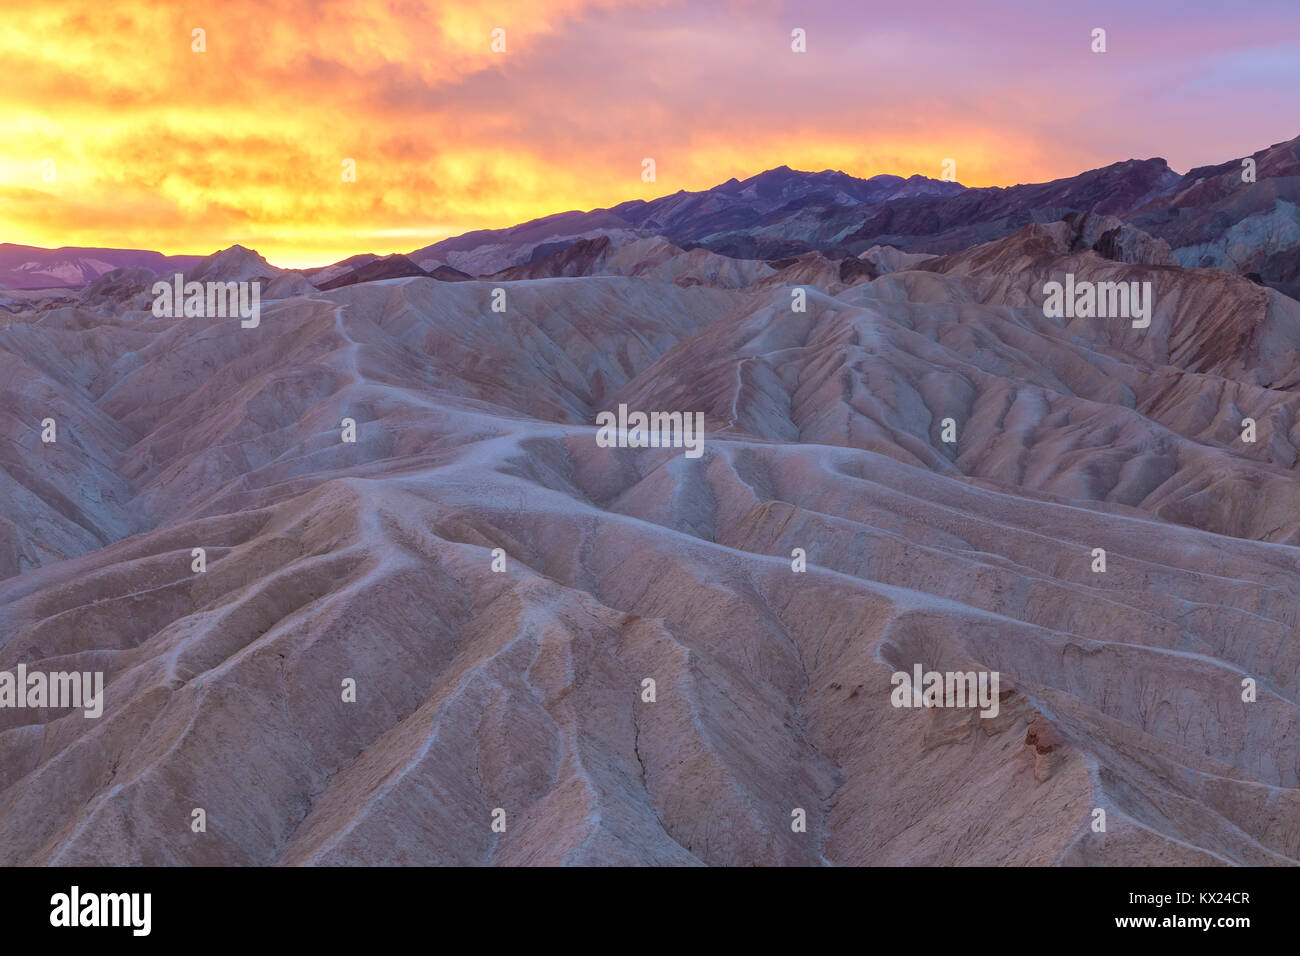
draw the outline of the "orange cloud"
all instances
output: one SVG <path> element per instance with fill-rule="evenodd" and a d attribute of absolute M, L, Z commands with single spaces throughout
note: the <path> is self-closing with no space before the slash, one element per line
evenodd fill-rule
<path fill-rule="evenodd" d="M 7 74 L 0 95 L 5 134 L 0 143 L 0 240 L 41 245 L 139 246 L 171 253 L 204 253 L 241 241 L 282 265 L 321 264 L 363 251 L 405 251 L 466 230 L 511 225 L 534 217 L 709 186 L 776 166 L 939 176 L 942 160 L 953 157 L 960 181 L 976 185 L 1043 180 L 1133 155 L 1105 125 L 1135 95 L 1122 52 L 1101 66 L 1070 36 L 1074 27 L 1049 18 L 1025 26 L 1035 42 L 1021 47 L 991 27 L 982 35 L 935 30 L 933 16 L 914 23 L 863 12 L 858 3 L 697 3 L 648 0 L 435 0 L 231 0 L 207 7 L 178 2 L 89 9 L 83 0 L 48 0 L 9 17 L 0 50 Z M 1090 127 L 1070 130 L 1085 108 L 1061 109 L 1089 83 Z M 809 53 L 792 54 L 788 39 L 794 25 L 807 25 Z M 657 182 L 640 180 L 644 157 L 657 160 Z M 342 178 L 345 159 L 356 161 L 356 182 Z M 505 53 L 491 49 L 497 28 L 505 30 Z M 192 50 L 195 29 L 204 30 L 205 53 Z M 1294 134 L 1248 142 L 1251 149 Z"/>

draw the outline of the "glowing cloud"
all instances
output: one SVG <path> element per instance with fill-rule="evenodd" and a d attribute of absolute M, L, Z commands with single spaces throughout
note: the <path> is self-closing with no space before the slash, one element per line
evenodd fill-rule
<path fill-rule="evenodd" d="M 509 225 L 538 216 L 709 186 L 776 166 L 938 176 L 943 158 L 956 158 L 958 180 L 975 186 L 1050 179 L 1136 155 L 1164 154 L 1176 167 L 1215 162 L 1292 136 L 1300 56 L 1272 40 L 1298 15 L 1280 3 L 1272 16 L 1225 20 L 1217 6 L 1189 15 L 1164 2 L 1135 13 L 1128 4 L 1102 5 L 1087 20 L 1010 4 L 975 7 L 918 2 L 893 11 L 868 10 L 862 3 L 620 3 L 615 0 L 545 0 L 524 5 L 478 0 L 313 3 L 308 0 L 231 0 L 199 15 L 178 1 L 103 10 L 68 0 L 52 0 L 9 17 L 0 47 L 7 74 L 0 92 L 0 240 L 41 245 L 139 246 L 174 253 L 206 253 L 239 241 L 283 265 L 320 264 L 362 251 L 405 251 L 468 229 Z M 1094 55 L 1087 44 L 1093 19 L 1108 26 L 1110 50 Z M 791 51 L 791 30 L 806 30 L 807 53 Z M 641 182 L 643 158 L 656 159 L 657 181 Z M 1234 70 L 1234 62 L 1267 62 L 1269 69 Z M 345 160 L 355 161 L 355 181 L 347 181 Z"/>

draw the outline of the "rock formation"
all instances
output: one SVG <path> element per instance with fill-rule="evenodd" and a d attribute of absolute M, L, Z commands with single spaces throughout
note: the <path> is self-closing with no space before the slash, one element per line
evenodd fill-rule
<path fill-rule="evenodd" d="M 1101 210 L 1022 226 L 974 246 L 927 254 L 878 247 L 745 261 L 651 237 L 571 241 L 485 280 L 371 276 L 394 265 L 370 256 L 330 275 L 270 274 L 257 328 L 226 318 L 151 316 L 134 270 L 105 275 L 76 299 L 6 294 L 0 327 L 0 670 L 103 671 L 104 713 L 0 707 L 0 860 L 6 864 L 1296 864 L 1300 849 L 1300 302 L 1225 269 L 1188 267 L 1167 234 Z M 1068 274 L 1080 281 L 1152 283 L 1152 321 L 1044 315 L 1044 285 Z M 704 414 L 704 453 L 597 441 L 597 415 L 618 408 Z M 892 675 L 914 671 L 999 676 L 993 707 L 897 706 Z M 1160 168 L 1141 166 L 1077 187 L 1098 200 L 1118 175 L 1137 182 L 1120 207 L 1173 187 Z M 198 264 L 190 273 L 252 279 L 264 261 L 247 249 Z M 959 201 L 968 191 L 888 181 L 907 203 Z M 785 178 L 726 187 L 778 208 Z M 821 194 L 851 186 L 828 176 Z"/>

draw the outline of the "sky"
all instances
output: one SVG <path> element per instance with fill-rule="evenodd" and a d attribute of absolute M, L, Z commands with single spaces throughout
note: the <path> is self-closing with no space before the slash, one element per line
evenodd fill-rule
<path fill-rule="evenodd" d="M 224 0 L 220 3 L 0 0 L 0 242 L 155 249 L 170 254 L 208 254 L 238 241 L 283 267 L 321 265 L 361 252 L 405 252 L 467 230 L 508 226 L 544 215 L 705 188 L 774 167 L 941 177 L 944 159 L 954 159 L 957 181 L 976 186 L 1040 182 L 1131 158 L 1164 157 L 1178 171 L 1239 157 L 1300 134 L 1300 1 L 959 2 L 843 0 L 676 2 L 604 0 L 385 0 Z M 1105 30 L 1106 52 L 1092 51 L 1097 28 Z M 792 50 L 795 29 L 804 31 L 806 53 Z M 644 159 L 654 159 L 654 182 L 643 181 Z M 355 182 L 345 179 L 345 160 L 355 162 Z"/>

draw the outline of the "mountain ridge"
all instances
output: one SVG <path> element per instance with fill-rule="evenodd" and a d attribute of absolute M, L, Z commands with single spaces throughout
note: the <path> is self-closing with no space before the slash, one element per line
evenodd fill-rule
<path fill-rule="evenodd" d="M 363 253 L 314 269 L 281 270 L 267 263 L 268 276 L 292 271 L 328 287 L 402 275 L 432 275 L 448 281 L 495 274 L 551 257 L 577 243 L 604 238 L 616 247 L 658 236 L 685 251 L 700 248 L 735 259 L 784 260 L 818 251 L 833 259 L 854 258 L 874 246 L 891 246 L 908 253 L 947 254 L 1010 235 L 1028 224 L 1058 221 L 1074 213 L 1113 216 L 1156 239 L 1166 240 L 1180 265 L 1221 268 L 1248 275 L 1295 298 L 1300 295 L 1300 145 L 1299 137 L 1257 150 L 1250 156 L 1176 173 L 1162 157 L 1125 160 L 1042 183 L 973 187 L 914 174 L 908 177 L 885 173 L 862 179 L 838 170 L 800 171 L 784 165 L 698 191 L 682 190 L 650 200 L 629 200 L 610 207 L 559 212 L 500 229 L 475 230 L 389 257 Z M 204 257 L 164 255 L 147 251 L 64 247 L 54 250 L 0 244 L 0 284 L 15 289 L 79 287 L 118 267 L 192 270 Z M 1254 161 L 1256 181 L 1245 182 L 1241 164 Z"/>

